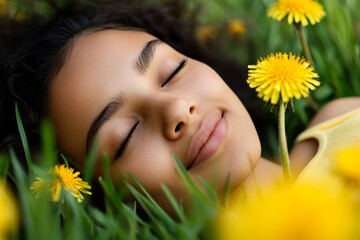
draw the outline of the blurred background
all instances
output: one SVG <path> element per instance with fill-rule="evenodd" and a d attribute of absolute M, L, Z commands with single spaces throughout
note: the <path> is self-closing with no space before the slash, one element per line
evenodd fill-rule
<path fill-rule="evenodd" d="M 235 82 L 230 83 L 236 92 L 241 92 L 247 77 L 247 65 L 256 63 L 259 58 L 266 56 L 270 53 L 281 52 L 289 52 L 302 55 L 302 48 L 294 27 L 285 21 L 278 22 L 267 17 L 267 8 L 276 0 L 142 0 L 135 4 L 154 2 L 165 5 L 176 4 L 179 8 L 179 18 L 192 19 L 191 34 L 194 34 L 203 47 L 215 57 L 228 59 L 230 63 L 239 67 L 245 73 L 233 77 L 239 81 L 239 85 Z M 319 1 L 324 7 L 327 15 L 319 24 L 307 26 L 304 30 L 309 43 L 310 49 L 321 84 L 319 88 L 311 94 L 316 106 L 320 107 L 334 98 L 349 96 L 360 96 L 360 51 L 359 47 L 360 31 L 360 0 L 323 0 Z M 14 20 L 20 22 L 32 17 L 51 18 L 56 12 L 66 8 L 80 8 L 96 1 L 84 0 L 0 0 L 0 27 L 4 28 L 9 22 Z M 297 134 L 305 128 L 310 119 L 316 111 L 316 107 L 311 107 L 305 99 L 294 101 L 295 111 L 287 111 L 287 132 L 290 148 Z M 263 146 L 263 155 L 277 160 L 277 148 L 276 111 L 267 106 L 259 99 L 253 99 L 259 107 L 258 111 L 264 111 L 264 124 L 273 125 L 260 133 Z M 119 0 L 126 4 L 132 4 L 132 0 Z"/>

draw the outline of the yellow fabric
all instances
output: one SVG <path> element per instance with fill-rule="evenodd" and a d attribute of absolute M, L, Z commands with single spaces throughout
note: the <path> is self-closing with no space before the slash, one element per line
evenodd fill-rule
<path fill-rule="evenodd" d="M 336 184 L 340 184 L 338 177 L 334 172 L 334 157 L 337 152 L 342 149 L 354 146 L 360 146 L 360 108 L 312 127 L 308 129 L 299 135 L 296 141 L 301 141 L 312 138 L 316 139 L 319 144 L 317 153 L 314 157 L 304 169 L 299 176 L 297 180 L 299 182 L 310 180 L 314 180 L 327 182 L 331 181 Z"/>

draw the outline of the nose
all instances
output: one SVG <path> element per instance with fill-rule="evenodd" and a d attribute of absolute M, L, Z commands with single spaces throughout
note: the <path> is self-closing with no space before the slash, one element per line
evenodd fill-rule
<path fill-rule="evenodd" d="M 167 96 L 166 98 L 162 98 L 160 105 L 160 115 L 162 119 L 162 125 L 161 127 L 166 138 L 170 140 L 176 140 L 182 136 L 186 129 L 189 125 L 194 114 L 197 108 L 195 103 L 193 101 L 183 98 L 175 96 Z"/>

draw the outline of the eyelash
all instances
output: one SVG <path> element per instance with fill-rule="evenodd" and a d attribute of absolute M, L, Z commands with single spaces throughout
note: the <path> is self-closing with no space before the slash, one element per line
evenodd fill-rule
<path fill-rule="evenodd" d="M 135 132 L 136 129 L 139 123 L 138 121 L 131 129 L 129 132 L 129 133 L 118 149 L 115 154 L 115 159 L 118 159 L 124 152 L 127 146 L 131 140 L 134 132 Z"/>
<path fill-rule="evenodd" d="M 186 58 L 184 59 L 182 59 L 177 67 L 170 75 L 165 81 L 166 82 L 162 83 L 161 87 L 163 87 L 175 77 L 177 73 L 178 73 L 184 68 L 187 63 L 188 59 Z"/>
<path fill-rule="evenodd" d="M 131 129 L 128 134 L 124 141 L 122 142 L 120 146 L 117 150 L 115 154 L 115 159 L 118 159 L 124 152 L 127 146 L 131 140 L 134 133 L 139 123 L 138 121 Z M 162 87 L 163 87 L 175 77 L 177 73 L 178 73 L 184 68 L 187 63 L 188 59 L 182 59 L 179 64 L 176 68 L 165 81 L 161 86 Z"/>

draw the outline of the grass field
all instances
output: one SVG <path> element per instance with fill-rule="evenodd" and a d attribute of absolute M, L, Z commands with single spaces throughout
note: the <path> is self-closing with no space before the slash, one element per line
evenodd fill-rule
<path fill-rule="evenodd" d="M 212 225 L 217 216 L 219 199 L 207 184 L 203 183 L 205 193 L 199 190 L 183 168 L 179 165 L 184 183 L 193 194 L 194 204 L 192 211 L 186 214 L 179 203 L 174 199 L 166 186 L 162 186 L 176 210 L 178 220 L 172 219 L 155 203 L 145 190 L 139 191 L 129 185 L 124 184 L 124 188 L 132 192 L 148 217 L 142 218 L 135 212 L 139 206 L 124 201 L 124 190 L 115 189 L 108 176 L 91 181 L 91 174 L 95 158 L 90 154 L 86 165 L 80 176 L 92 186 L 97 181 L 104 190 L 104 208 L 99 208 L 93 204 L 92 197 L 87 195 L 81 204 L 67 192 L 62 190 L 61 201 L 54 203 L 47 198 L 36 198 L 30 187 L 36 176 L 47 178 L 47 170 L 57 162 L 54 152 L 53 134 L 50 126 L 44 124 L 43 135 L 43 150 L 41 156 L 32 156 L 28 150 L 25 133 L 22 134 L 28 169 L 23 168 L 14 152 L 0 154 L 0 177 L 11 183 L 13 195 L 11 202 L 15 203 L 15 219 L 11 224 L 13 233 L 2 238 L 2 223 L 7 221 L 0 216 L 0 239 L 152 239 L 214 239 L 214 229 Z M 211 27 L 210 35 L 201 35 L 218 44 L 217 53 L 226 55 L 241 65 L 256 64 L 257 60 L 274 52 L 290 52 L 303 55 L 303 50 L 294 26 L 283 21 L 279 22 L 268 17 L 266 13 L 273 0 L 185 0 L 184 3 L 188 9 L 198 11 L 197 20 L 200 27 Z M 305 27 L 304 31 L 321 85 L 311 95 L 314 104 L 319 107 L 336 98 L 347 96 L 360 96 L 360 0 L 321 0 L 327 16 L 319 23 Z M 35 0 L 29 1 L 13 0 L 0 0 L 0 13 L 4 16 L 14 16 L 21 21 L 28 15 L 34 14 L 46 17 L 51 16 L 55 11 L 72 2 L 67 0 L 57 1 Z M 316 110 L 306 99 L 294 101 L 295 112 L 287 111 L 286 127 L 290 146 L 297 135 L 306 125 Z M 266 154 L 276 157 L 278 149 L 276 134 L 269 133 L 268 141 L 262 143 Z M 241 21 L 245 29 L 232 35 L 227 28 L 228 24 L 235 21 Z M 152 0 L 165 4 L 171 0 Z M 6 17 L 1 17 L 1 24 L 6 24 Z M 269 115 L 275 120 L 277 116 L 275 112 Z M 67 163 L 66 156 L 60 162 Z M 76 3 L 80 4 L 88 2 L 83 0 Z M 269 109 L 263 108 L 258 111 L 269 111 Z M 0 210 L 2 203 L 0 188 Z M 19 129 L 22 130 L 19 116 Z M 109 166 L 105 162 L 105 169 Z"/>

